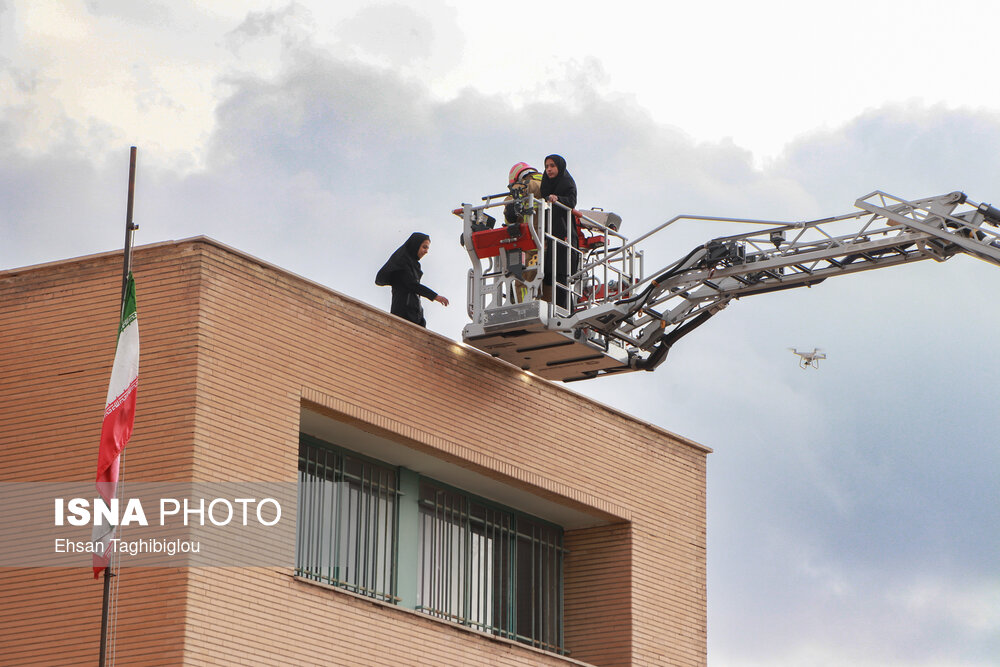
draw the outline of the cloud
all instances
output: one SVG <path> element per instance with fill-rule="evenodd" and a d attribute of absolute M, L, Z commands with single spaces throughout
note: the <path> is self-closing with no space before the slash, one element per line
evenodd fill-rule
<path fill-rule="evenodd" d="M 89 154 L 83 147 L 81 136 L 88 136 L 88 130 L 64 116 L 52 123 L 48 151 L 26 151 L 18 145 L 17 136 L 25 125 L 32 126 L 36 121 L 25 107 L 0 110 L 0 214 L 3 241 L 0 245 L 0 266 L 7 268 L 111 249 L 121 243 L 122 229 L 112 221 L 124 221 L 127 178 L 127 162 L 119 174 L 115 174 L 103 157 Z"/>
<path fill-rule="evenodd" d="M 315 30 L 314 19 L 308 9 L 297 3 L 290 3 L 281 10 L 250 11 L 240 24 L 226 34 L 224 42 L 230 50 L 240 56 L 244 46 L 259 44 L 265 38 L 277 37 L 287 49 L 297 42 L 308 39 Z"/>
<path fill-rule="evenodd" d="M 105 16 L 112 17 L 141 25 L 161 25 L 169 20 L 170 12 L 167 5 L 159 2 L 151 2 L 137 3 L 126 0 L 85 0 L 84 5 L 89 12 L 97 16 Z"/>
<path fill-rule="evenodd" d="M 995 195 L 996 183 L 994 176 L 1000 168 L 1000 112 L 967 108 L 949 109 L 942 105 L 930 106 L 912 102 L 907 104 L 893 104 L 868 111 L 842 127 L 808 134 L 792 143 L 774 168 L 776 172 L 791 175 L 826 203 L 831 197 L 858 196 L 879 189 L 907 198 L 917 198 L 961 190 L 973 197 L 988 198 Z M 830 174 L 838 174 L 836 182 L 831 182 Z"/>
<path fill-rule="evenodd" d="M 377 57 L 390 67 L 404 66 L 415 60 L 425 60 L 433 54 L 433 43 L 437 37 L 437 31 L 430 20 L 413 9 L 399 5 L 374 5 L 363 8 L 355 15 L 339 24 L 336 32 L 339 38 L 364 55 Z"/>

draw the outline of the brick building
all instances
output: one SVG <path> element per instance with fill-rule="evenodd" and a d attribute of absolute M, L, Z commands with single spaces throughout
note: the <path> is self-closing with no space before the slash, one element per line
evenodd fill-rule
<path fill-rule="evenodd" d="M 294 566 L 124 568 L 119 582 L 116 661 L 122 665 L 163 664 L 704 665 L 707 661 L 705 448 L 319 285 L 203 237 L 136 248 L 134 256 L 141 343 L 141 369 L 136 423 L 126 462 L 129 480 L 266 481 L 296 485 Z M 102 409 L 114 350 L 121 261 L 120 251 L 0 272 L 0 480 L 7 482 L 90 482 L 93 478 Z M 83 558 L 80 567 L 0 569 L 0 640 L 3 664 L 94 664 L 99 648 L 101 591 Z"/>

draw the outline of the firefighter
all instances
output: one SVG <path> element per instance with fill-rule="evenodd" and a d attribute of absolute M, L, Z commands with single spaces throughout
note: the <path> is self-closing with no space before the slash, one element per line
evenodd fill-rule
<path fill-rule="evenodd" d="M 508 188 L 512 195 L 504 201 L 519 199 L 525 197 L 529 194 L 538 199 L 541 195 L 542 174 L 525 162 L 519 162 L 512 166 L 509 172 Z M 506 223 L 511 224 L 530 221 L 518 215 L 518 207 L 514 204 L 507 204 L 504 211 Z"/>
<path fill-rule="evenodd" d="M 528 195 L 532 195 L 535 199 L 540 199 L 542 175 L 535 168 L 524 162 L 518 162 L 509 169 L 508 180 L 508 189 L 511 194 L 504 200 L 512 202 L 505 205 L 504 210 L 505 222 L 510 225 L 525 223 L 534 226 L 538 233 L 534 212 L 528 209 Z M 524 302 L 528 296 L 528 290 L 523 282 L 518 281 L 514 289 L 513 298 L 515 302 Z M 523 267 L 537 267 L 538 259 L 538 253 L 536 249 L 525 253 Z M 537 268 L 531 268 L 523 271 L 521 276 L 526 283 L 535 279 Z"/>

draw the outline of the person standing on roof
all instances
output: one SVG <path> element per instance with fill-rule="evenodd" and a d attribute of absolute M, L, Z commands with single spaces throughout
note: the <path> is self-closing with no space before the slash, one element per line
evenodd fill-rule
<path fill-rule="evenodd" d="M 556 304 L 564 308 L 570 309 L 569 296 L 566 286 L 571 266 L 574 273 L 578 264 L 577 248 L 579 243 L 572 225 L 571 211 L 557 206 L 552 206 L 552 234 L 557 240 L 556 245 L 555 280 L 563 286 L 556 286 Z M 542 199 L 548 202 L 561 204 L 568 209 L 574 209 L 577 203 L 577 188 L 573 178 L 566 169 L 566 161 L 561 155 L 553 154 L 546 157 L 544 163 L 544 175 L 541 181 L 540 192 Z M 546 256 L 544 270 L 547 274 L 551 271 L 551 258 Z M 546 284 L 551 286 L 551 276 L 546 275 Z"/>
<path fill-rule="evenodd" d="M 376 275 L 375 282 L 377 286 L 392 286 L 392 296 L 390 313 L 426 328 L 426 322 L 420 300 L 421 296 L 448 307 L 449 303 L 447 298 L 438 294 L 421 283 L 422 273 L 420 261 L 429 251 L 430 243 L 429 236 L 415 231 L 390 257 Z"/>

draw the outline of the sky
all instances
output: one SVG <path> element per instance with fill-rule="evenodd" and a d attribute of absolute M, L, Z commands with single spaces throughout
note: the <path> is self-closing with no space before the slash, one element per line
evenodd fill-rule
<path fill-rule="evenodd" d="M 1000 24 L 1000 5 L 985 1 L 685 2 L 628 3 L 611 12 L 608 2 L 551 2 L 509 7 L 462 1 L 339 2 L 62 0 L 0 0 L 0 267 L 17 267 L 121 248 L 130 145 L 137 145 L 136 244 L 205 235 L 380 308 L 389 308 L 389 291 L 372 284 L 376 268 L 414 230 L 431 234 L 432 250 L 424 260 L 425 282 L 452 302 L 425 305 L 429 329 L 458 340 L 465 322 L 467 254 L 457 243 L 461 225 L 449 210 L 503 189 L 510 165 L 560 152 L 578 183 L 581 207 L 600 206 L 623 215 L 622 233 L 636 236 L 680 213 L 803 221 L 852 211 L 855 199 L 877 189 L 910 199 L 961 190 L 977 201 L 1000 201 L 1000 97 L 991 29 Z M 945 263 L 926 262 L 832 279 L 817 287 L 742 299 L 677 344 L 660 369 L 572 384 L 571 389 L 709 446 L 708 507 L 709 660 L 713 667 L 857 666 L 956 667 L 995 665 L 1000 652 L 1000 457 L 995 392 L 1000 366 L 995 266 L 960 255 Z M 672 230 L 646 262 L 664 267 L 696 244 L 721 234 L 708 222 Z M 800 369 L 788 347 L 825 349 L 819 369 Z"/>

